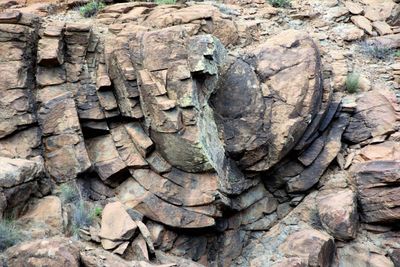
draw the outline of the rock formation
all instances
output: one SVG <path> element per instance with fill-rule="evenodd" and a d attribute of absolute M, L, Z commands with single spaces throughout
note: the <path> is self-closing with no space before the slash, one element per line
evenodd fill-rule
<path fill-rule="evenodd" d="M 399 176 L 398 127 L 400 107 L 393 91 L 360 83 L 367 90 L 356 95 L 345 95 L 343 88 L 347 73 L 347 57 L 320 45 L 325 38 L 300 30 L 288 29 L 266 34 L 263 29 L 281 11 L 261 1 L 225 1 L 231 4 L 199 3 L 160 5 L 149 2 L 130 2 L 107 5 L 94 19 L 70 18 L 72 3 L 58 3 L 58 8 L 67 10 L 64 17 L 22 8 L 7 9 L 0 14 L 0 158 L 0 219 L 12 216 L 24 234 L 32 239 L 7 249 L 0 257 L 6 266 L 140 266 L 347 266 L 355 262 L 361 266 L 395 266 L 399 261 L 396 229 L 391 227 L 400 220 L 398 193 Z M 377 35 L 371 42 L 387 43 L 391 47 L 399 47 L 397 35 L 389 25 L 397 25 L 399 4 L 363 5 L 347 2 L 332 6 L 322 17 L 334 25 L 329 29 L 345 42 L 350 42 L 366 35 Z M 323 24 L 316 13 L 293 6 L 290 20 L 312 19 L 313 26 Z M 263 23 L 253 19 L 254 14 L 262 17 Z"/>

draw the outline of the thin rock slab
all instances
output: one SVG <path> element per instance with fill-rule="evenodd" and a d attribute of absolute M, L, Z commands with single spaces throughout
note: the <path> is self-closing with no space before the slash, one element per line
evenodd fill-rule
<path fill-rule="evenodd" d="M 309 189 L 317 183 L 324 172 L 329 165 L 335 158 L 340 150 L 341 146 L 341 138 L 344 131 L 345 130 L 349 120 L 348 114 L 341 114 L 338 119 L 333 122 L 331 127 L 326 134 L 327 134 L 325 146 L 321 152 L 312 164 L 306 168 L 298 175 L 289 180 L 287 184 L 287 192 L 303 192 Z"/>
<path fill-rule="evenodd" d="M 162 200 L 155 195 L 148 191 L 132 178 L 129 178 L 117 188 L 118 191 L 117 196 L 124 205 L 130 208 L 134 208 L 140 212 L 145 216 L 153 220 L 173 227 L 186 228 L 201 228 L 215 225 L 215 221 L 214 218 L 176 206 Z"/>

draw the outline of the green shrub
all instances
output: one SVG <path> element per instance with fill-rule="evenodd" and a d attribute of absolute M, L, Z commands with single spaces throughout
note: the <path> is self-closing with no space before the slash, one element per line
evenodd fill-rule
<path fill-rule="evenodd" d="M 359 81 L 360 75 L 356 73 L 353 72 L 349 74 L 348 75 L 346 79 L 346 86 L 347 92 L 352 94 L 357 92 L 359 88 Z"/>
<path fill-rule="evenodd" d="M 291 3 L 290 4 L 290 0 L 268 0 L 268 1 L 273 7 L 277 7 L 282 8 L 290 7 Z"/>
<path fill-rule="evenodd" d="M 63 184 L 60 188 L 60 197 L 62 201 L 64 204 L 68 203 L 72 203 L 77 201 L 80 199 L 80 195 L 78 189 L 75 187 L 71 185 L 67 184 Z"/>
<path fill-rule="evenodd" d="M 93 218 L 94 217 L 101 217 L 103 209 L 101 208 L 103 207 L 96 207 L 92 209 Z"/>
<path fill-rule="evenodd" d="M 163 4 L 176 4 L 176 0 L 155 0 L 155 3 L 158 4 L 162 5 Z"/>
<path fill-rule="evenodd" d="M 4 220 L 4 219 L 0 221 L 0 252 L 22 241 L 23 240 L 23 236 L 21 232 L 12 220 Z"/>
<path fill-rule="evenodd" d="M 82 16 L 88 18 L 86 17 L 91 17 L 95 15 L 102 9 L 106 6 L 105 5 L 103 2 L 96 0 L 92 0 L 92 1 L 79 8 L 79 11 Z"/>
<path fill-rule="evenodd" d="M 400 50 L 397 50 L 394 54 L 395 57 L 400 57 Z"/>
<path fill-rule="evenodd" d="M 94 220 L 95 214 L 92 209 L 88 210 L 83 201 L 81 201 L 74 207 L 72 217 L 72 222 L 71 227 L 72 225 L 72 231 L 73 235 L 77 237 L 79 233 L 79 229 L 88 227 L 92 224 Z"/>

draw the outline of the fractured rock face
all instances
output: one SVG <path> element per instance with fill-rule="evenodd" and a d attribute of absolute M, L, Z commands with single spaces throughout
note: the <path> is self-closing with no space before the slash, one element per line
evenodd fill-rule
<path fill-rule="evenodd" d="M 191 211 L 182 207 L 176 206 L 162 200 L 152 193 L 148 191 L 133 179 L 129 179 L 120 185 L 118 195 L 121 201 L 128 207 L 133 208 L 139 211 L 147 217 L 173 227 L 190 228 L 200 228 L 214 225 L 215 221 L 213 218 L 206 215 L 201 214 L 201 209 L 199 213 Z"/>
<path fill-rule="evenodd" d="M 223 146 L 218 137 L 218 132 L 208 100 L 210 96 L 215 90 L 220 70 L 225 62 L 226 52 L 219 40 L 210 35 L 206 35 L 190 37 L 191 33 L 187 28 L 180 26 L 175 26 L 166 29 L 147 32 L 138 31 L 130 33 L 138 37 L 129 42 L 130 50 L 124 51 L 135 59 L 129 66 L 124 68 L 127 77 L 138 85 L 137 89 L 140 96 L 140 104 L 144 115 L 146 130 L 157 147 L 157 151 L 173 166 L 187 172 L 202 172 L 214 170 L 218 173 L 219 190 L 227 194 L 238 194 L 250 186 L 245 181 L 243 175 L 230 160 L 226 158 Z M 114 55 L 118 55 L 122 51 L 115 48 Z M 130 63 L 124 63 L 121 58 L 119 65 L 125 66 Z M 120 85 L 126 89 L 126 85 Z"/>
<path fill-rule="evenodd" d="M 108 6 L 98 14 L 96 24 L 44 21 L 38 30 L 18 13 L 0 16 L 0 52 L 11 50 L 13 54 L 0 53 L 0 68 L 6 77 L 0 82 L 1 106 L 6 112 L 0 116 L 0 156 L 32 158 L 40 154 L 44 160 L 44 173 L 58 183 L 76 179 L 89 187 L 83 189 L 82 196 L 106 202 L 100 231 L 94 226 L 86 233 L 106 249 L 135 261 L 129 262 L 121 260 L 114 255 L 96 250 L 81 252 L 81 262 L 86 266 L 108 265 L 149 265 L 135 260 L 149 260 L 154 253 L 160 263 L 194 266 L 198 264 L 159 253 L 153 247 L 206 264 L 220 263 L 225 266 L 326 266 L 331 262 L 335 249 L 331 235 L 339 239 L 351 238 L 354 233 L 352 195 L 346 190 L 339 191 L 340 201 L 330 194 L 322 196 L 317 211 L 316 196 L 312 195 L 313 203 L 300 212 L 309 220 L 298 223 L 290 211 L 304 199 L 303 193 L 313 188 L 341 148 L 341 136 L 348 122 L 348 115 L 339 115 L 340 100 L 333 97 L 328 78 L 323 81 L 319 52 L 313 40 L 302 32 L 290 30 L 259 43 L 251 50 L 227 50 L 239 42 L 248 44 L 258 36 L 259 21 L 238 22 L 219 4 L 157 6 L 153 3 L 131 2 Z M 30 224 L 46 222 L 52 226 L 44 235 L 62 232 L 60 225 L 61 204 L 58 198 L 46 197 L 37 201 L 22 220 Z M 44 196 L 38 185 L 48 181 L 36 181 L 42 173 L 31 180 L 18 179 L 18 185 L 0 188 L 0 211 L 12 209 L 24 203 L 31 195 Z M 39 256 L 39 264 L 46 264 L 47 258 L 58 260 L 57 252 L 50 250 L 50 256 Z M 135 232 L 142 233 L 131 244 Z M 331 207 L 332 203 L 341 201 L 343 205 Z M 132 208 L 141 213 L 136 218 Z M 74 266 L 75 253 L 69 264 Z M 243 254 L 242 262 L 235 260 Z M 141 221 L 144 217 L 148 228 Z"/>
<path fill-rule="evenodd" d="M 223 129 L 227 151 L 246 169 L 254 171 L 263 171 L 267 170 L 285 156 L 303 136 L 308 125 L 316 115 L 322 95 L 321 72 L 319 54 L 312 40 L 302 33 L 297 31 L 286 31 L 270 39 L 255 49 L 245 60 L 239 59 L 234 60 L 221 78 L 218 89 L 212 101 L 220 125 Z"/>
<path fill-rule="evenodd" d="M 29 15 L 16 12 L 17 16 L 13 16 L 16 20 L 0 20 L 0 71 L 2 74 L 2 80 L 0 83 L 0 139 L 16 131 L 28 127 L 36 122 L 36 117 L 33 111 L 34 99 L 33 101 L 31 91 L 34 85 L 33 80 L 34 53 L 36 48 L 37 32 L 39 24 L 38 18 L 32 18 L 29 22 Z"/>
<path fill-rule="evenodd" d="M 355 115 L 351 119 L 349 124 L 343 136 L 347 140 L 354 143 L 358 143 L 367 139 L 383 135 L 394 132 L 396 126 L 399 119 L 399 108 L 394 94 L 387 90 L 378 91 L 374 90 L 366 93 L 357 100 L 357 106 Z"/>
<path fill-rule="evenodd" d="M 342 240 L 351 239 L 355 237 L 357 229 L 358 219 L 356 195 L 351 189 L 345 189 L 341 190 L 324 193 L 326 192 L 322 191 L 318 197 L 318 213 L 322 224 L 327 231 L 334 237 Z"/>
<path fill-rule="evenodd" d="M 318 223 L 317 196 L 316 192 L 312 192 L 296 208 L 277 224 L 268 231 L 261 232 L 253 236 L 254 239 L 245 246 L 240 256 L 235 260 L 231 266 L 307 266 L 331 266 L 334 259 L 336 248 L 333 237 L 321 230 L 318 230 L 312 227 Z"/>
<path fill-rule="evenodd" d="M 361 210 L 361 219 L 366 222 L 371 223 L 381 222 L 386 223 L 400 220 L 398 191 L 400 190 L 398 186 L 400 176 L 399 169 L 400 163 L 397 161 L 370 161 L 368 162 L 358 164 L 353 167 L 354 177 L 358 192 L 358 198 Z"/>
<path fill-rule="evenodd" d="M 0 157 L 0 198 L 2 203 L 0 205 L 0 218 L 1 218 L 6 207 L 8 211 L 12 211 L 16 214 L 18 214 L 19 207 L 25 205 L 26 203 L 32 195 L 36 194 L 40 195 L 38 180 L 43 179 L 44 173 L 44 169 L 42 159 L 38 157 L 34 160 L 15 159 Z"/>

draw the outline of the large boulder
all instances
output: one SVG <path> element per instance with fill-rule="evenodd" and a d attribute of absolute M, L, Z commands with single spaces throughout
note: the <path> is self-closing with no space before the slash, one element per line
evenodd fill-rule
<path fill-rule="evenodd" d="M 212 99 L 213 108 L 217 116 L 217 121 L 224 132 L 224 139 L 227 151 L 234 157 L 243 168 L 254 171 L 263 171 L 267 170 L 285 156 L 300 140 L 319 110 L 323 91 L 319 52 L 311 38 L 299 31 L 289 30 L 276 35 L 249 53 L 245 59 L 232 59 L 221 77 L 218 89 Z"/>

